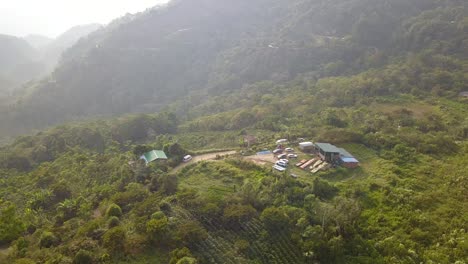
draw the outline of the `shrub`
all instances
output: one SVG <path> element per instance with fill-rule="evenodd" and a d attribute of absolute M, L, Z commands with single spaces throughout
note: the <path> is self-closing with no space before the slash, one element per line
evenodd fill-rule
<path fill-rule="evenodd" d="M 109 229 L 103 236 L 103 246 L 109 250 L 115 252 L 123 251 L 125 243 L 126 238 L 126 234 L 125 230 L 121 227 L 116 227 Z"/>
<path fill-rule="evenodd" d="M 71 191 L 69 187 L 65 182 L 61 181 L 52 186 L 51 188 L 54 195 L 56 201 L 62 201 L 66 199 L 70 199 L 72 195 Z"/>
<path fill-rule="evenodd" d="M 122 215 L 122 211 L 120 207 L 116 204 L 111 204 L 108 208 L 106 214 L 109 217 L 115 216 L 116 217 L 120 217 Z"/>
<path fill-rule="evenodd" d="M 36 264 L 36 262 L 31 259 L 27 258 L 20 258 L 22 259 L 18 259 L 13 263 L 16 264 Z"/>
<path fill-rule="evenodd" d="M 11 203 L 5 203 L 2 207 L 1 200 L 0 202 L 0 217 L 0 244 L 8 243 L 20 237 L 22 233 L 25 229 L 25 225 L 21 218 L 17 215 L 16 210 L 16 206 Z"/>
<path fill-rule="evenodd" d="M 199 243 L 199 242 L 204 240 L 208 237 L 208 233 L 207 232 L 198 222 L 192 221 L 188 221 L 178 226 L 176 233 L 176 238 L 180 241 L 184 243 L 189 246 L 192 245 Z"/>
<path fill-rule="evenodd" d="M 184 257 L 178 261 L 177 264 L 197 264 L 198 262 L 195 258 L 189 257 Z"/>
<path fill-rule="evenodd" d="M 167 213 L 170 212 L 171 212 L 171 207 L 170 203 L 169 203 L 165 201 L 164 201 L 160 203 L 159 206 L 162 211 Z"/>
<path fill-rule="evenodd" d="M 164 216 L 161 217 L 163 218 L 149 220 L 146 225 L 146 230 L 147 232 L 153 240 L 159 240 L 159 241 L 163 240 L 166 229 L 168 225 L 168 219 Z"/>
<path fill-rule="evenodd" d="M 166 217 L 164 213 L 160 211 L 156 212 L 151 215 L 151 219 L 158 219 L 156 220 L 162 219 Z"/>
<path fill-rule="evenodd" d="M 234 224 L 239 224 L 250 220 L 256 215 L 257 211 L 250 205 L 230 205 L 224 209 L 223 217 L 226 222 L 231 225 Z"/>
<path fill-rule="evenodd" d="M 79 250 L 77 254 L 75 256 L 73 262 L 73 264 L 89 264 L 93 263 L 93 259 L 91 253 L 87 251 L 83 250 Z"/>
<path fill-rule="evenodd" d="M 53 234 L 53 233 L 45 231 L 41 236 L 40 241 L 40 247 L 43 248 L 49 248 L 55 245 L 58 241 L 57 237 Z"/>
<path fill-rule="evenodd" d="M 193 257 L 189 249 L 185 247 L 183 248 L 174 250 L 170 253 L 171 259 L 169 264 L 175 264 L 179 263 L 179 261 L 186 257 L 190 257 L 191 258 Z"/>
<path fill-rule="evenodd" d="M 112 216 L 108 219 L 107 224 L 108 228 L 110 229 L 112 228 L 120 225 L 120 221 L 118 217 L 114 216 Z"/>

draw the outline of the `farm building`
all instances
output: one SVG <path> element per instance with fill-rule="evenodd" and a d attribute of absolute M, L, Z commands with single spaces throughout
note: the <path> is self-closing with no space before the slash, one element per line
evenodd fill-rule
<path fill-rule="evenodd" d="M 355 168 L 359 166 L 359 162 L 354 156 L 344 149 L 342 148 L 338 148 L 340 151 L 340 161 L 341 165 L 347 168 Z"/>
<path fill-rule="evenodd" d="M 299 148 L 303 151 L 307 151 L 312 150 L 316 147 L 315 146 L 312 142 L 301 142 L 300 144 L 299 142 Z"/>
<path fill-rule="evenodd" d="M 157 150 L 153 150 L 151 151 L 146 153 L 141 156 L 140 159 L 143 159 L 146 163 L 147 164 L 154 161 L 159 160 L 167 160 L 168 158 L 164 152 L 165 151 Z"/>
<path fill-rule="evenodd" d="M 340 149 L 333 145 L 328 143 L 315 143 L 315 147 L 321 159 L 326 161 L 330 163 L 334 163 L 339 161 L 340 153 Z"/>
<path fill-rule="evenodd" d="M 359 166 L 359 161 L 353 157 L 345 157 L 341 156 L 340 158 L 342 166 L 346 167 L 347 168 L 355 168 Z"/>

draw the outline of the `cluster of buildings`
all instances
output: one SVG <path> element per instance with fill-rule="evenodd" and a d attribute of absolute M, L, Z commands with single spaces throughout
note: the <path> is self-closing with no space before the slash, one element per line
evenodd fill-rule
<path fill-rule="evenodd" d="M 351 154 L 343 148 L 338 147 L 329 143 L 324 143 L 300 142 L 299 147 L 302 151 L 316 153 L 319 158 L 323 161 L 327 162 L 330 164 L 341 165 L 347 168 L 355 168 L 359 166 L 359 161 Z"/>

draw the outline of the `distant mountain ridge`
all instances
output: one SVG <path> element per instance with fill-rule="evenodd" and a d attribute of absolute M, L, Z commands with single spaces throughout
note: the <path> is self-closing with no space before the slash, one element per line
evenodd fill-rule
<path fill-rule="evenodd" d="M 39 127 L 69 121 L 74 119 L 98 116 L 114 116 L 131 112 L 153 112 L 162 110 L 177 101 L 191 100 L 192 104 L 202 103 L 211 96 L 227 94 L 238 91 L 243 87 L 264 80 L 280 83 L 300 78 L 313 81 L 327 76 L 353 75 L 400 60 L 412 53 L 428 49 L 435 54 L 446 56 L 466 57 L 464 50 L 467 7 L 467 2 L 452 0 L 443 1 L 407 0 L 345 0 L 312 1 L 308 0 L 257 0 L 253 1 L 203 0 L 194 1 L 180 0 L 136 15 L 128 15 L 93 33 L 64 52 L 60 66 L 47 78 L 30 86 L 10 111 L 7 118 L 24 127 Z M 443 48 L 440 43 L 448 43 Z"/>
<path fill-rule="evenodd" d="M 63 52 L 77 42 L 81 38 L 96 30 L 102 26 L 98 24 L 90 24 L 74 27 L 54 39 L 38 35 L 29 35 L 23 38 L 6 35 L 0 35 L 0 75 L 4 81 L 0 82 L 0 89 L 6 90 L 10 90 L 26 82 L 43 77 L 51 72 L 57 64 Z"/>

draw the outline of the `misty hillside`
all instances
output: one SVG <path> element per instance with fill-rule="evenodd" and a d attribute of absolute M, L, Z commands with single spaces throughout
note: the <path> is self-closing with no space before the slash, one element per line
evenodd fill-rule
<path fill-rule="evenodd" d="M 31 34 L 24 37 L 24 39 L 33 47 L 38 50 L 39 50 L 45 47 L 50 44 L 53 40 L 54 39 L 44 36 L 35 34 Z"/>
<path fill-rule="evenodd" d="M 29 81 L 40 79 L 50 73 L 57 65 L 63 52 L 77 42 L 81 38 L 96 30 L 102 26 L 98 24 L 88 24 L 90 25 L 77 26 L 72 28 L 59 36 L 55 39 L 51 39 L 40 35 L 28 35 L 23 39 L 12 36 L 4 35 L 0 35 L 0 76 L 2 80 L 0 83 L 0 90 L 12 90 Z"/>
<path fill-rule="evenodd" d="M 103 27 L 99 24 L 88 24 L 86 25 L 81 25 L 73 27 L 65 32 L 61 34 L 52 41 L 47 45 L 42 47 L 40 51 L 48 67 L 51 72 L 57 65 L 61 58 L 63 52 L 74 45 L 77 41 L 95 31 Z"/>
<path fill-rule="evenodd" d="M 5 35 L 0 35 L 0 75 L 4 79 L 8 79 L 10 85 L 20 83 L 24 81 L 29 77 L 34 77 L 41 73 L 41 66 L 36 63 L 39 60 L 40 56 L 38 52 L 24 40 L 16 37 Z M 3 82 L 0 89 L 6 89 L 11 87 L 5 87 Z"/>
<path fill-rule="evenodd" d="M 0 90 L 0 263 L 26 264 L 41 263 L 66 263 L 273 264 L 310 264 L 465 263 L 468 258 L 468 198 L 467 194 L 468 178 L 468 2 L 461 0 L 174 0 L 167 5 L 124 16 L 78 40 L 75 45 L 65 50 L 58 65 L 51 74 L 13 91 Z M 16 54 L 28 54 L 29 47 L 19 40 Z M 12 82 L 0 74 L 0 84 Z"/>
<path fill-rule="evenodd" d="M 427 49 L 429 53 L 466 60 L 467 23 L 466 18 L 466 3 L 462 1 L 432 1 L 420 0 L 376 1 L 358 0 L 317 2 L 304 0 L 248 1 L 224 1 L 204 0 L 200 1 L 173 1 L 168 6 L 118 20 L 109 26 L 92 34 L 66 52 L 62 63 L 51 76 L 36 84 L 20 99 L 9 118 L 27 120 L 26 129 L 83 117 L 101 115 L 116 115 L 129 112 L 150 112 L 160 110 L 173 102 L 193 93 L 211 95 L 237 90 L 245 85 L 264 80 L 283 82 L 302 76 L 311 80 L 327 76 L 356 74 L 374 67 L 380 67 L 397 62 L 409 54 Z M 458 92 L 461 88 L 449 87 L 449 91 Z"/>

